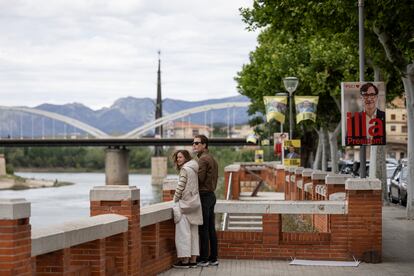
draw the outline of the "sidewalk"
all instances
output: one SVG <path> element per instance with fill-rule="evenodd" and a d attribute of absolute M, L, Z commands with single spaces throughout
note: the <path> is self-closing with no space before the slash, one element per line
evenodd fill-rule
<path fill-rule="evenodd" d="M 383 275 L 404 276 L 414 275 L 414 220 L 408 221 L 405 218 L 405 208 L 397 205 L 392 205 L 383 208 L 383 259 L 381 264 L 371 264 L 361 263 L 357 268 L 341 267 L 301 266 L 289 265 L 289 261 L 264 261 L 242 260 L 220 260 L 220 265 L 217 267 L 213 267 L 189 269 L 171 269 L 161 274 L 163 276 L 179 276 L 183 275 L 190 276 L 196 275 L 205 276 L 209 275 L 216 276 L 222 275 L 227 276 L 273 275 L 333 275 L 337 276 L 342 275 L 357 275 L 366 276 Z"/>

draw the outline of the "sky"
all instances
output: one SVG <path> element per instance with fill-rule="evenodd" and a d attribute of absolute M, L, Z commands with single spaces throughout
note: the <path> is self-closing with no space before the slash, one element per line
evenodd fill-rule
<path fill-rule="evenodd" d="M 181 99 L 191 101 L 234 96 L 238 95 L 234 78 L 243 65 L 248 62 L 249 52 L 255 50 L 257 33 L 247 31 L 239 13 L 239 7 L 250 7 L 253 0 L 173 0 L 0 0 L 0 106 L 35 106 L 43 103 L 62 104 L 77 102 L 95 109 L 109 106 L 118 98 L 131 96 L 139 98 L 156 98 L 158 51 L 161 51 L 162 90 L 163 98 Z"/>

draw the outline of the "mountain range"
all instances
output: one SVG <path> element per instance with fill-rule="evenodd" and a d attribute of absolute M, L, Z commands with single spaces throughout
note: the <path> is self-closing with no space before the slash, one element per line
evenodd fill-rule
<path fill-rule="evenodd" d="M 155 119 L 155 99 L 147 98 L 123 97 L 116 100 L 110 107 L 94 110 L 80 103 L 72 103 L 60 105 L 49 104 L 47 103 L 39 105 L 33 108 L 60 114 L 75 119 L 101 130 L 109 134 L 118 134 L 125 133 Z M 58 121 L 44 117 L 16 111 L 8 111 L 0 110 L 0 135 L 3 137 L 11 136 L 12 137 L 31 137 L 59 135 L 74 133 L 83 133 L 82 131 Z M 239 107 L 235 108 L 208 111 L 191 115 L 182 119 L 177 119 L 198 124 L 216 124 L 220 123 L 225 124 L 244 124 L 248 122 L 249 117 L 247 111 L 247 107 Z M 249 102 L 249 98 L 242 96 L 236 96 L 218 99 L 211 99 L 199 101 L 186 101 L 167 98 L 163 100 L 163 116 L 187 109 L 205 105 L 229 102 Z"/>

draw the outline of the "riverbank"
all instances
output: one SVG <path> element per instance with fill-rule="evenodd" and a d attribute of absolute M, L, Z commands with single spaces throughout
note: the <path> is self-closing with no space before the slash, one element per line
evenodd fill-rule
<path fill-rule="evenodd" d="M 25 178 L 13 175 L 6 175 L 4 176 L 0 176 L 0 190 L 18 190 L 29 189 L 40 188 L 57 187 L 71 185 L 75 183 L 68 182 L 64 182 L 56 180 L 34 179 Z"/>

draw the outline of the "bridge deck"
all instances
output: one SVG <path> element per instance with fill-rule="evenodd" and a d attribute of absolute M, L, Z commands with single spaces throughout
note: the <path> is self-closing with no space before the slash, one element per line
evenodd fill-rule
<path fill-rule="evenodd" d="M 383 262 L 379 264 L 373 264 L 361 263 L 358 268 L 350 267 L 329 267 L 307 266 L 295 266 L 289 265 L 289 261 L 264 261 L 242 260 L 220 260 L 220 265 L 216 267 L 185 269 L 171 269 L 161 274 L 163 276 L 179 276 L 184 275 L 189 276 L 196 275 L 205 276 L 210 275 L 217 276 L 222 275 L 228 276 L 233 275 L 237 276 L 264 275 L 335 275 L 362 275 L 366 276 L 373 275 L 414 275 L 414 220 L 410 221 L 405 220 L 405 209 L 399 206 L 394 205 L 383 208 Z"/>

